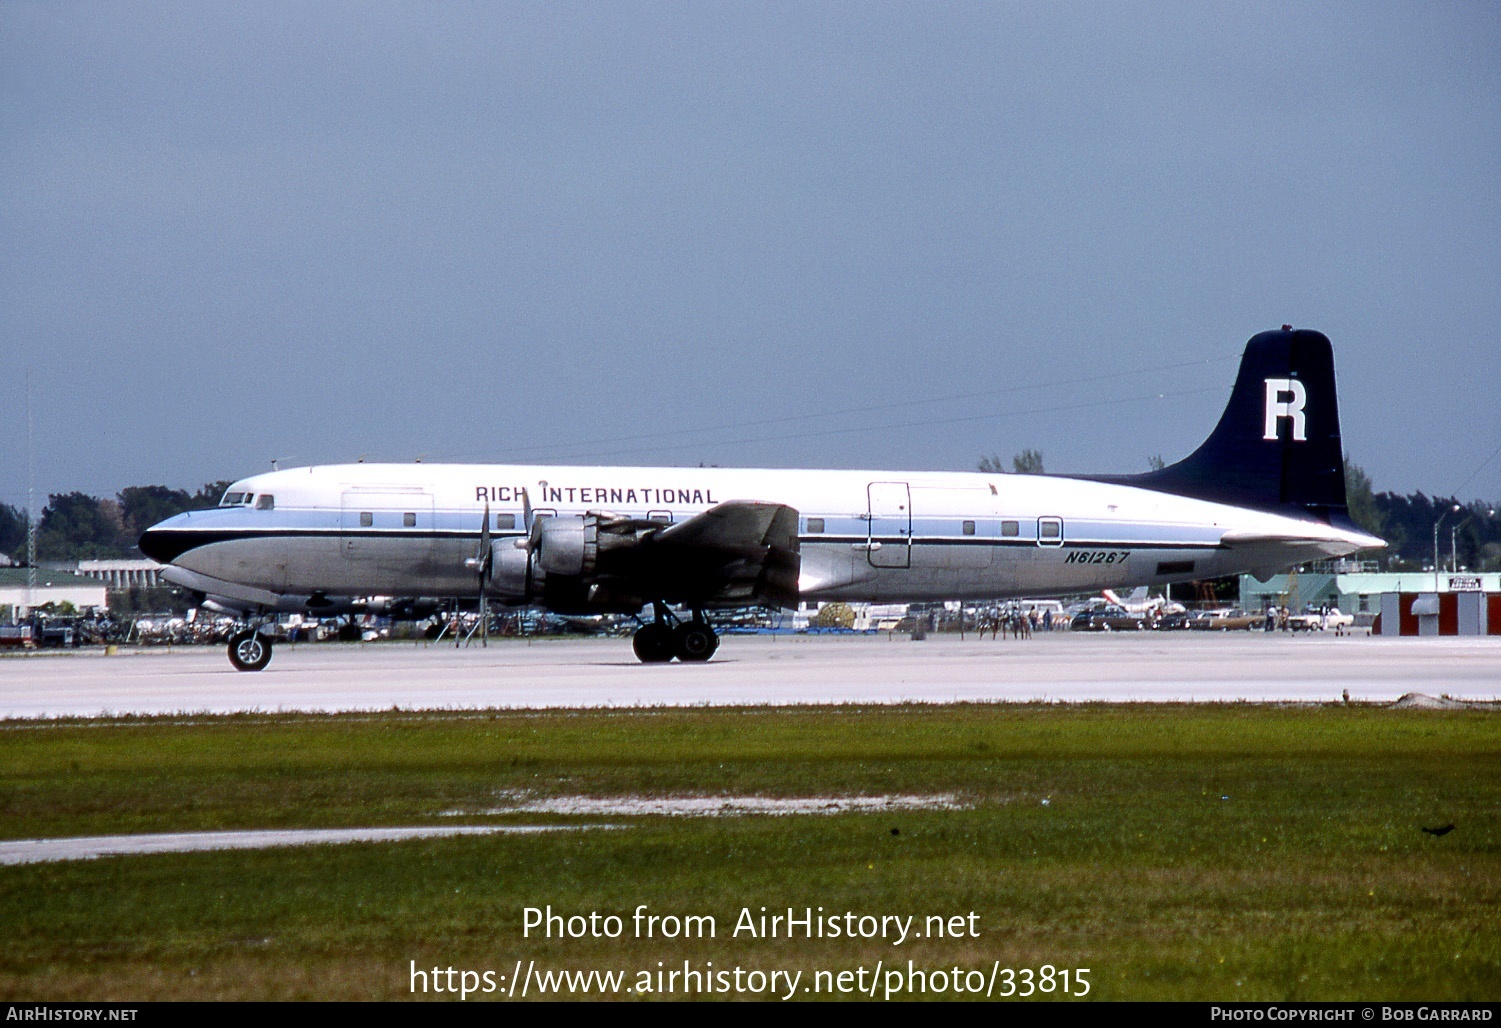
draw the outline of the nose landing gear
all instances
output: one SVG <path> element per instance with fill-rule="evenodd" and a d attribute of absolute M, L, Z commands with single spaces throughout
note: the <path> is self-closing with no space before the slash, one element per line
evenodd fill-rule
<path fill-rule="evenodd" d="M 719 642 L 718 637 L 700 609 L 694 609 L 692 621 L 678 621 L 664 603 L 653 602 L 656 620 L 641 627 L 633 636 L 633 648 L 639 660 L 645 663 L 661 663 L 671 661 L 674 657 L 684 662 L 706 662 L 714 655 Z"/>

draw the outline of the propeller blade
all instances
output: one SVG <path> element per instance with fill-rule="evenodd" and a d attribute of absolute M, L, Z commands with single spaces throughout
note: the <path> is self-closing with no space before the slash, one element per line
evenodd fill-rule
<path fill-rule="evenodd" d="M 484 520 L 481 532 L 479 556 L 481 561 L 481 567 L 480 571 L 482 579 L 488 575 L 493 558 L 491 542 L 491 521 L 488 501 L 484 509 Z"/>
<path fill-rule="evenodd" d="M 541 526 L 545 518 L 539 519 L 531 506 L 527 490 L 523 488 L 521 492 L 523 507 L 523 522 L 528 532 L 525 542 L 520 541 L 516 543 L 517 548 L 523 549 L 530 553 L 535 553 L 540 545 Z"/>
<path fill-rule="evenodd" d="M 484 517 L 480 535 L 480 540 L 475 556 L 465 559 L 465 566 L 476 572 L 480 578 L 480 586 L 483 590 L 484 582 L 490 570 L 493 558 L 491 547 L 490 516 L 488 503 L 485 504 Z"/>
<path fill-rule="evenodd" d="M 475 557 L 465 563 L 477 570 L 477 604 L 479 616 L 482 647 L 488 647 L 488 611 L 486 589 L 487 580 L 493 561 L 493 554 L 491 542 L 491 522 L 489 505 L 487 501 L 484 508 L 484 518 L 480 535 L 479 549 Z"/>

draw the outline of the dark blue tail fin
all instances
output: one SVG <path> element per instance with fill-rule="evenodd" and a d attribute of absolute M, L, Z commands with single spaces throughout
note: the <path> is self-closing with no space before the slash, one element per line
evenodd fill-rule
<path fill-rule="evenodd" d="M 1139 475 L 1098 477 L 1105 480 L 1216 502 L 1286 512 L 1291 508 L 1327 522 L 1347 519 L 1343 462 L 1331 343 L 1319 332 L 1286 328 L 1256 334 L 1247 344 L 1231 398 L 1215 430 L 1197 450 L 1174 465 Z"/>

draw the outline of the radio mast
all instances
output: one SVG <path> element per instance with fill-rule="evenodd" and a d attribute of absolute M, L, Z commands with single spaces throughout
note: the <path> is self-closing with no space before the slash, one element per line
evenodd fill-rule
<path fill-rule="evenodd" d="M 26 371 L 27 458 L 27 585 L 26 602 L 29 615 L 34 605 L 37 576 L 36 536 L 37 530 L 34 496 L 34 423 L 32 403 L 31 369 L 28 364 Z"/>

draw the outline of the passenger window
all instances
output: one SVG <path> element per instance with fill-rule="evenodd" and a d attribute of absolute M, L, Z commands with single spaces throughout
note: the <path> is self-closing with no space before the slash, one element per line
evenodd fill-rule
<path fill-rule="evenodd" d="M 966 520 L 962 522 L 962 534 L 966 536 L 974 536 L 976 533 L 976 523 L 972 520 Z"/>
<path fill-rule="evenodd" d="M 1015 520 L 1004 520 L 1002 523 L 1002 529 L 1001 533 L 1003 537 L 1015 537 L 1019 536 L 1019 522 Z"/>
<path fill-rule="evenodd" d="M 516 515 L 512 513 L 499 513 L 495 515 L 495 530 L 514 530 L 516 526 Z"/>
<path fill-rule="evenodd" d="M 361 527 L 371 527 L 373 524 L 373 514 L 370 512 L 361 512 L 359 518 Z"/>
<path fill-rule="evenodd" d="M 1063 527 L 1061 519 L 1053 516 L 1038 518 L 1037 531 L 1037 543 L 1042 546 L 1063 546 Z"/>
<path fill-rule="evenodd" d="M 407 528 L 412 528 L 416 526 L 416 514 L 413 512 L 405 512 L 403 515 L 403 526 Z"/>
<path fill-rule="evenodd" d="M 823 533 L 825 530 L 825 519 L 820 517 L 811 517 L 807 519 L 807 532 L 814 534 Z"/>
<path fill-rule="evenodd" d="M 273 510 L 275 502 L 273 494 L 261 494 L 258 498 L 255 506 L 257 510 Z"/>

